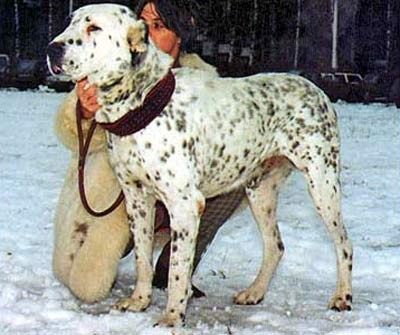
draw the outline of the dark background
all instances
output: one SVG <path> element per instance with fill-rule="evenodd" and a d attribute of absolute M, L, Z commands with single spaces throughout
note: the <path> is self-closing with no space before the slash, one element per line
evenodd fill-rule
<path fill-rule="evenodd" d="M 400 76 L 400 0 L 394 0 L 213 0 L 198 1 L 202 4 L 207 23 L 195 43 L 194 48 L 205 60 L 217 66 L 221 74 L 237 76 L 264 71 L 309 71 L 317 72 L 340 71 L 355 72 L 365 75 L 369 73 L 399 73 L 394 76 Z M 0 0 L 0 54 L 7 54 L 14 65 L 21 59 L 39 60 L 44 63 L 47 44 L 55 36 L 62 31 L 71 10 L 90 3 L 100 3 L 105 1 L 75 0 L 58 1 L 52 0 Z M 337 67 L 332 69 L 333 14 L 335 1 L 338 3 Z M 107 1 L 118 3 L 135 5 L 135 1 Z"/>
<path fill-rule="evenodd" d="M 255 72 L 266 70 L 293 70 L 294 64 L 298 5 L 301 11 L 299 30 L 298 69 L 327 70 L 331 68 L 333 6 L 331 0 L 224 0 L 214 1 L 210 0 L 201 2 L 209 14 L 208 28 L 197 43 L 196 50 L 207 59 L 220 67 L 236 68 L 235 63 L 240 63 L 241 71 Z M 363 74 L 375 70 L 386 70 L 399 64 L 400 46 L 400 0 L 338 0 L 339 25 L 338 44 L 338 69 L 356 71 Z M 45 52 L 48 41 L 62 30 L 71 4 L 74 10 L 83 5 L 100 1 L 77 0 L 72 1 L 30 0 L 0 0 L 0 52 L 13 57 L 40 59 L 45 57 Z M 122 3 L 125 1 L 108 1 Z M 252 58 L 248 57 L 251 51 Z"/>

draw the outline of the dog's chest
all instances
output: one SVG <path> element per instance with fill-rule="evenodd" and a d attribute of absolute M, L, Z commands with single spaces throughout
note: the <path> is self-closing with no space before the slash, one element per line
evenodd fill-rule
<path fill-rule="evenodd" d="M 140 146 L 134 138 L 133 136 L 118 137 L 112 134 L 108 134 L 107 138 L 110 162 L 113 167 L 120 182 L 121 183 L 128 183 L 132 181 L 145 179 L 146 174 L 144 164 L 146 161 Z"/>
<path fill-rule="evenodd" d="M 139 181 L 157 193 L 157 191 L 166 187 L 183 183 L 180 177 L 183 170 L 189 170 L 194 171 L 194 165 L 186 159 L 189 154 L 188 144 L 181 144 L 186 141 L 178 136 L 172 131 L 168 131 L 164 123 L 158 124 L 156 120 L 143 130 L 135 134 L 124 137 L 116 136 L 112 134 L 108 134 L 108 145 L 110 161 L 115 171 L 121 185 L 125 185 L 129 186 L 132 182 Z M 187 155 L 183 154 L 184 148 L 185 146 Z"/>

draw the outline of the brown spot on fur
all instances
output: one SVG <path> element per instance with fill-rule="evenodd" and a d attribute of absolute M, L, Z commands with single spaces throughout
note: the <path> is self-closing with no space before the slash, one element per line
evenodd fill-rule
<path fill-rule="evenodd" d="M 263 164 L 268 171 L 270 171 L 280 166 L 287 161 L 287 158 L 284 156 L 274 156 L 264 161 L 264 163 Z"/>
<path fill-rule="evenodd" d="M 198 211 L 199 215 L 202 215 L 205 209 L 205 202 L 203 201 L 198 201 L 197 206 L 198 204 Z"/>

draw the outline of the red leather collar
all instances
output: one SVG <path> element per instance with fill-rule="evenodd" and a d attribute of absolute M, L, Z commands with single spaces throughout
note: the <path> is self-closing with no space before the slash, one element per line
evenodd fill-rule
<path fill-rule="evenodd" d="M 98 123 L 101 127 L 110 132 L 119 136 L 125 136 L 133 134 L 144 128 L 161 113 L 170 100 L 175 88 L 175 78 L 171 70 L 170 70 L 166 76 L 154 86 L 150 92 L 146 96 L 142 105 L 130 111 L 119 119 L 110 123 Z"/>

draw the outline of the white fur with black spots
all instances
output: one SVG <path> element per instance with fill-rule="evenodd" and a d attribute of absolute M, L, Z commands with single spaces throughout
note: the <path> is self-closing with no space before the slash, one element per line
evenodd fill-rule
<path fill-rule="evenodd" d="M 150 304 L 153 278 L 152 257 L 154 206 L 155 200 L 161 200 L 166 206 L 171 216 L 171 254 L 168 289 L 168 301 L 164 317 L 158 323 L 167 326 L 174 326 L 183 322 L 190 293 L 190 279 L 199 222 L 205 205 L 205 199 L 244 186 L 264 243 L 263 261 L 258 276 L 250 287 L 236 295 L 235 302 L 239 304 L 256 304 L 262 300 L 284 249 L 276 219 L 276 206 L 279 187 L 293 169 L 298 169 L 305 175 L 313 201 L 335 244 L 337 255 L 337 289 L 328 307 L 338 310 L 350 310 L 352 303 L 351 271 L 352 267 L 352 246 L 342 221 L 340 180 L 339 137 L 335 112 L 327 96 L 313 84 L 301 77 L 287 74 L 261 74 L 243 78 L 219 78 L 198 70 L 182 68 L 173 70 L 176 81 L 176 88 L 170 101 L 160 116 L 139 132 L 121 138 L 109 132 L 107 136 L 110 160 L 126 197 L 126 206 L 135 242 L 137 282 L 132 296 L 117 302 L 116 307 L 121 310 L 143 311 Z M 49 48 L 56 46 L 62 53 L 50 60 L 50 68 L 56 66 L 76 80 L 87 77 L 90 83 L 99 86 L 99 102 L 102 107 L 95 116 L 98 122 L 113 122 L 142 103 L 146 93 L 167 74 L 173 61 L 171 57 L 158 50 L 148 38 L 145 23 L 136 19 L 127 8 L 116 5 L 92 5 L 81 8 L 74 13 L 71 25 L 60 35 L 55 38 Z"/>

